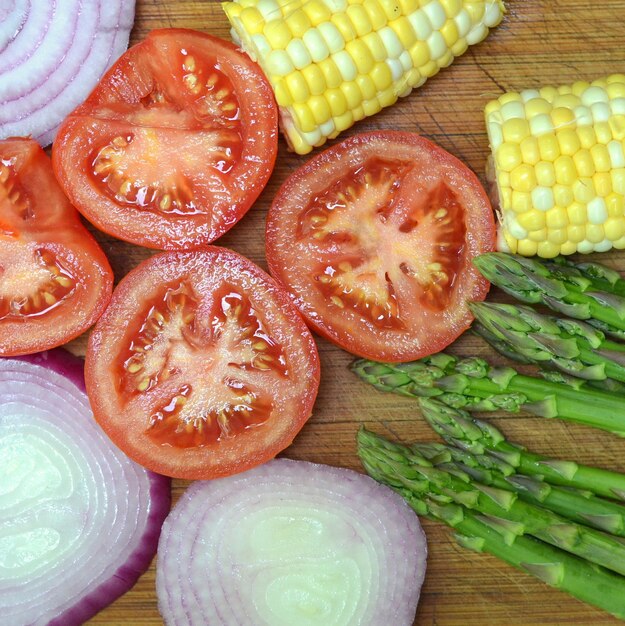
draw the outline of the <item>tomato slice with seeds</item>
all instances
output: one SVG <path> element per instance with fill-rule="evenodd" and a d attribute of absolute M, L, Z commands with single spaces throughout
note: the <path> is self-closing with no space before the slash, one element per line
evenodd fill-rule
<path fill-rule="evenodd" d="M 50 161 L 38 144 L 34 140 L 17 138 L 0 141 L 0 356 L 10 356 L 33 353 L 67 343 L 91 326 L 103 311 L 112 293 L 113 274 L 105 255 L 80 221 L 78 214 L 65 197 L 54 177 Z"/>
<path fill-rule="evenodd" d="M 231 43 L 196 31 L 180 29 L 165 29 L 151 32 L 145 40 L 131 48 L 114 64 L 87 99 L 62 124 L 53 147 L 53 160 L 56 174 L 69 197 L 82 214 L 100 229 L 116 237 L 151 248 L 180 249 L 211 242 L 232 227 L 248 210 L 263 189 L 272 171 L 277 151 L 277 109 L 271 89 L 259 67 Z"/>
<path fill-rule="evenodd" d="M 484 299 L 489 285 L 472 266 L 471 260 L 478 254 L 494 249 L 495 226 L 491 205 L 476 176 L 452 155 L 418 135 L 390 130 L 357 135 L 320 153 L 292 174 L 282 185 L 268 213 L 266 234 L 267 256 L 271 274 L 291 292 L 293 300 L 311 327 L 343 348 L 359 356 L 390 362 L 410 361 L 444 349 L 468 327 L 472 319 L 466 301 Z"/>
<path fill-rule="evenodd" d="M 311 414 L 319 383 L 319 360 L 314 340 L 286 293 L 267 274 L 241 255 L 223 248 L 207 247 L 188 252 L 170 252 L 158 254 L 140 264 L 120 282 L 106 311 L 91 334 L 86 361 L 87 390 L 97 420 L 111 438 L 131 458 L 158 473 L 186 479 L 205 479 L 234 474 L 266 461 L 288 446 Z"/>

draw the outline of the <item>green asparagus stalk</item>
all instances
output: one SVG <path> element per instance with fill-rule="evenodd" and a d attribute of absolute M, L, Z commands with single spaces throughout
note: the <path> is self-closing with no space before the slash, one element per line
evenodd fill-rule
<path fill-rule="evenodd" d="M 625 403 L 619 394 L 594 389 L 580 388 L 567 384 L 523 375 L 508 367 L 502 368 L 491 367 L 485 360 L 478 358 L 459 359 L 444 353 L 440 353 L 411 363 L 387 364 L 361 359 L 354 362 L 350 368 L 362 379 L 380 390 L 413 397 L 436 397 L 441 401 L 454 407 L 480 411 L 501 410 L 516 412 L 522 409 L 541 417 L 566 419 L 602 429 L 625 437 Z"/>
<path fill-rule="evenodd" d="M 625 296 L 625 281 L 618 272 L 608 267 L 598 263 L 585 261 L 583 262 L 575 262 L 565 256 L 561 256 L 549 261 L 544 262 L 548 264 L 552 263 L 561 266 L 560 271 L 568 272 L 574 275 L 585 277 L 591 281 L 594 289 L 609 292 L 618 295 Z"/>
<path fill-rule="evenodd" d="M 526 258 L 505 253 L 494 252 L 481 255 L 472 260 L 476 267 L 490 282 L 521 301 L 528 303 L 542 303 L 554 310 L 568 317 L 585 320 L 602 331 L 620 338 L 625 338 L 625 298 L 621 293 L 621 279 L 612 277 L 607 267 L 601 277 L 593 278 L 597 264 L 588 264 L 583 271 L 566 264 L 539 261 L 533 258 Z M 612 284 L 607 276 L 611 276 Z M 610 284 L 616 285 L 610 289 Z"/>
<path fill-rule="evenodd" d="M 457 542 L 466 548 L 491 554 L 553 587 L 566 592 L 621 619 L 625 619 L 625 578 L 606 569 L 521 533 L 521 525 L 487 517 L 454 502 L 447 496 L 429 493 L 429 480 L 423 478 L 417 473 L 413 464 L 406 462 L 400 453 L 388 449 L 386 442 L 362 429 L 358 435 L 358 451 L 366 471 L 376 480 L 391 487 L 401 494 L 418 514 L 443 522 L 455 529 Z"/>
<path fill-rule="evenodd" d="M 529 452 L 522 446 L 508 442 L 500 431 L 490 423 L 472 417 L 465 411 L 455 409 L 433 399 L 421 399 L 420 405 L 423 416 L 437 433 L 443 437 L 449 444 L 477 455 L 490 455 L 513 467 L 517 473 L 529 476 L 534 476 L 551 484 L 588 491 L 605 498 L 616 499 L 625 501 L 625 474 L 578 464 L 572 461 L 554 459 Z"/>
<path fill-rule="evenodd" d="M 544 507 L 569 519 L 618 536 L 625 537 L 625 506 L 615 502 L 596 496 L 590 492 L 555 486 L 531 476 L 526 476 L 516 473 L 513 467 L 498 458 L 487 455 L 475 455 L 450 445 L 432 443 L 412 444 L 411 450 L 415 450 L 440 469 L 460 475 L 466 474 L 479 483 L 515 492 L 520 499 L 535 505 Z"/>
<path fill-rule="evenodd" d="M 539 313 L 530 307 L 507 304 L 477 302 L 468 304 L 476 319 L 473 329 L 499 351 L 503 342 L 506 347 L 504 354 L 509 355 L 513 352 L 517 353 L 522 360 L 557 369 L 570 375 L 589 380 L 604 380 L 608 378 L 625 382 L 625 344 L 614 342 L 606 339 L 603 333 L 583 322 L 546 316 Z M 493 336 L 498 341 L 490 341 Z"/>

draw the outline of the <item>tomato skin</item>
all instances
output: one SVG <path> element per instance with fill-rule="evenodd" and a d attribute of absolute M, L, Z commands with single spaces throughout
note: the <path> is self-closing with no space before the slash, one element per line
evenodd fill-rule
<path fill-rule="evenodd" d="M 228 249 L 208 246 L 188 252 L 168 252 L 157 254 L 138 265 L 117 286 L 109 306 L 91 334 L 86 357 L 85 371 L 87 390 L 96 419 L 115 444 L 137 462 L 158 473 L 183 479 L 210 479 L 240 472 L 267 461 L 288 446 L 310 416 L 319 386 L 320 366 L 315 342 L 288 296 L 268 275 L 246 258 Z M 146 310 L 153 310 L 154 294 L 162 294 L 164 285 L 177 283 L 182 280 L 191 284 L 197 315 L 205 320 L 204 334 L 215 326 L 214 305 L 224 283 L 232 285 L 248 298 L 279 345 L 283 347 L 290 378 L 284 380 L 271 372 L 253 372 L 260 377 L 258 387 L 263 393 L 267 388 L 274 391 L 268 396 L 274 404 L 272 414 L 266 422 L 216 442 L 208 439 L 201 447 L 153 436 L 146 427 L 149 408 L 159 401 L 168 402 L 167 389 L 158 387 L 138 399 L 124 394 L 130 375 L 119 370 L 120 356 L 123 361 L 126 347 L 137 341 L 136 330 Z M 219 347 L 214 351 L 199 347 L 190 359 L 184 358 L 172 378 L 172 386 L 193 386 L 200 395 L 224 383 L 211 373 L 216 354 L 222 354 Z M 228 367 L 228 372 L 236 378 L 241 368 Z M 180 327 L 183 333 L 191 330 L 195 321 Z M 198 402 L 192 409 L 206 409 L 207 402 Z M 232 351 L 221 359 L 234 359 Z M 198 380 L 203 381 L 203 387 L 196 385 Z M 136 407 L 146 409 L 137 414 Z M 168 356 L 167 364 L 175 358 Z"/>
<path fill-rule="evenodd" d="M 484 300 L 490 285 L 472 265 L 471 258 L 495 248 L 495 228 L 493 212 L 488 198 L 477 177 L 459 160 L 428 140 L 413 133 L 393 131 L 375 131 L 354 136 L 318 154 L 289 176 L 278 191 L 267 216 L 266 229 L 266 252 L 270 273 L 286 289 L 311 328 L 340 347 L 358 356 L 385 362 L 407 362 L 442 350 L 469 327 L 473 318 L 465 302 Z M 347 298 L 339 312 L 326 297 L 320 296 L 319 275 L 314 280 L 310 268 L 315 263 L 324 265 L 340 255 L 342 248 L 354 251 L 352 244 L 339 239 L 331 240 L 323 250 L 310 237 L 302 236 L 302 222 L 315 205 L 342 185 L 342 189 L 354 180 L 354 172 L 361 172 L 370 160 L 385 159 L 408 171 L 397 176 L 411 176 L 412 167 L 418 173 L 404 185 L 395 186 L 394 191 L 415 197 L 414 204 L 420 203 L 419 191 L 410 191 L 424 180 L 424 187 L 440 184 L 441 179 L 462 206 L 466 230 L 459 251 L 460 267 L 452 282 L 448 305 L 439 311 L 429 311 L 418 303 L 410 308 L 408 327 L 374 324 L 361 313 L 349 312 L 350 287 L 338 296 Z M 379 245 L 390 250 L 398 242 L 391 239 Z M 318 218 L 326 220 L 328 213 Z"/>
<path fill-rule="evenodd" d="M 275 164 L 278 136 L 278 113 L 272 90 L 259 67 L 231 43 L 201 32 L 185 29 L 162 29 L 149 32 L 145 40 L 130 48 L 108 71 L 86 100 L 67 117 L 58 131 L 52 154 L 55 173 L 64 190 L 81 213 L 99 229 L 123 240 L 154 249 L 178 250 L 210 243 L 231 228 L 250 208 L 267 183 Z M 199 104 L 210 95 L 188 93 L 181 64 L 173 56 L 192 49 L 199 65 L 210 78 L 208 63 L 214 58 L 222 79 L 234 90 L 238 107 L 234 120 L 212 118 Z M 138 187 L 129 194 L 135 199 L 127 202 L 118 193 L 114 193 L 93 175 L 98 151 L 116 137 L 131 137 L 133 133 L 144 136 L 144 154 L 135 155 L 116 185 L 127 179 Z M 213 163 L 210 150 L 202 142 L 215 133 L 215 144 L 238 132 L 239 140 L 232 139 L 235 153 L 225 174 L 217 170 L 221 165 Z M 188 202 L 194 207 L 189 212 L 172 210 L 167 199 L 169 190 L 183 190 L 182 203 Z M 154 196 L 154 189 L 146 183 L 139 189 L 140 181 L 151 177 L 160 194 L 148 211 L 137 199 L 140 193 Z M 154 93 L 165 98 L 166 103 L 144 104 Z M 167 211 L 158 210 L 162 201 L 168 206 Z M 168 175 L 161 171 L 170 164 Z"/>
<path fill-rule="evenodd" d="M 38 143 L 28 138 L 12 138 L 0 142 L 0 276 L 0 356 L 14 356 L 34 353 L 65 344 L 85 331 L 100 317 L 112 295 L 113 273 L 105 254 L 80 221 L 79 215 L 66 198 L 54 177 L 50 161 Z M 55 280 L 56 273 L 70 284 L 65 288 Z M 43 295 L 55 298 L 51 305 L 42 300 Z"/>

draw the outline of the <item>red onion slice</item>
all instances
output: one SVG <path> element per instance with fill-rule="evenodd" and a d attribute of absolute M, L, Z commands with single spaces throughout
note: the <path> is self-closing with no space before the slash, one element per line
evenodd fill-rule
<path fill-rule="evenodd" d="M 93 419 L 84 388 L 81 360 L 59 349 L 27 357 L 0 360 L 0 592 L 1 622 L 8 624 L 50 624 L 66 626 L 82 623 L 129 589 L 147 568 L 156 550 L 161 526 L 170 505 L 169 480 L 148 471 L 131 461 L 113 445 Z"/>
<path fill-rule="evenodd" d="M 222 479 L 195 482 L 190 486 L 165 521 L 159 545 L 156 585 L 160 611 L 167 625 L 201 626 L 210 625 L 335 626 L 344 625 L 407 626 L 413 623 L 426 565 L 426 539 L 416 516 L 399 495 L 356 471 L 279 458 L 247 472 Z"/>
<path fill-rule="evenodd" d="M 126 48 L 134 17 L 134 0 L 24 0 L 9 0 L 9 6 L 0 8 L 0 138 L 31 135 L 45 146 L 51 142 L 61 121 L 88 95 L 102 75 Z"/>

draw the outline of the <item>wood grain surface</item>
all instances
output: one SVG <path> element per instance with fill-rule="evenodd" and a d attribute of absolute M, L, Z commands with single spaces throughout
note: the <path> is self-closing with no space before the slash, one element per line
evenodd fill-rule
<path fill-rule="evenodd" d="M 625 71 L 625 0 L 509 0 L 507 17 L 485 42 L 475 47 L 417 91 L 394 106 L 348 130 L 343 136 L 371 129 L 396 129 L 419 132 L 440 144 L 482 175 L 488 150 L 482 110 L 487 101 L 507 90 L 570 82 Z M 581 603 L 492 558 L 467 551 L 455 544 L 447 527 L 424 520 L 429 546 L 428 570 L 415 624 L 476 626 L 566 624 L 588 625 L 618 623 L 613 618 Z M 322 382 L 314 414 L 284 456 L 361 470 L 355 451 L 355 433 L 361 424 L 400 441 L 431 440 L 435 438 L 420 416 L 412 400 L 380 393 L 357 380 L 347 369 L 351 355 L 318 338 L 322 364 Z M 539 452 L 625 472 L 625 441 L 585 427 L 524 415 L 495 417 L 495 423 L 511 439 Z M 138 42 L 151 29 L 165 27 L 193 28 L 228 38 L 228 24 L 217 1 L 137 0 L 136 20 L 131 42 Z M 265 268 L 263 231 L 266 212 L 274 193 L 285 177 L 307 159 L 288 153 L 282 140 L 276 168 L 264 193 L 246 217 L 217 244 L 233 248 Z M 98 625 L 161 624 L 154 590 L 155 562 L 134 588 L 90 622 Z M 117 280 L 152 252 L 96 233 L 112 264 Z M 453 351 L 464 355 L 487 355 L 497 361 L 480 339 L 467 335 L 454 344 Z M 625 271 L 625 253 L 607 253 L 595 257 Z M 86 336 L 69 345 L 75 353 L 84 354 Z M 174 498 L 179 497 L 188 483 L 174 480 Z"/>

